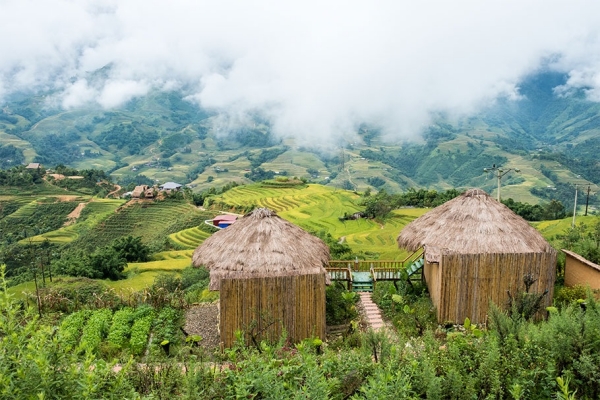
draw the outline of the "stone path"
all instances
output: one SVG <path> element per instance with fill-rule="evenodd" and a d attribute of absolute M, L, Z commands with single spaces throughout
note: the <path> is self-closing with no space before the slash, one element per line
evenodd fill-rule
<path fill-rule="evenodd" d="M 360 300 L 362 304 L 363 308 L 365 312 L 366 321 L 370 327 L 374 330 L 380 330 L 384 328 L 385 324 L 382 318 L 380 310 L 376 304 L 372 300 L 371 296 L 372 294 L 368 292 L 359 292 Z"/>

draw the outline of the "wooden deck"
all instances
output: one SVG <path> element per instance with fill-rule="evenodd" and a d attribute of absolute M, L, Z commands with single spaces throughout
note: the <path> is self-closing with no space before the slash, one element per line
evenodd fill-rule
<path fill-rule="evenodd" d="M 332 281 L 339 281 L 346 282 L 348 290 L 363 291 L 372 291 L 377 281 L 391 281 L 396 282 L 402 280 L 410 281 L 415 279 L 423 280 L 422 267 L 424 262 L 423 257 L 423 250 L 420 249 L 403 260 L 331 260 L 326 268 Z M 421 271 L 421 274 L 416 274 L 417 271 Z"/>

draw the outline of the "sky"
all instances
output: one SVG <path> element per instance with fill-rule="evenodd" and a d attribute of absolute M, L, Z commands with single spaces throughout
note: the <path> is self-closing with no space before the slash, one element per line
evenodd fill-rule
<path fill-rule="evenodd" d="M 310 141 L 322 141 L 353 130 L 362 122 L 378 125 L 392 138 L 416 138 L 438 113 L 457 116 L 470 114 L 500 98 L 522 99 L 518 83 L 528 75 L 547 69 L 566 73 L 568 82 L 554 91 L 563 97 L 576 89 L 583 89 L 591 101 L 600 101 L 600 5 L 599 1 L 509 0 L 336 1 L 198 0 L 0 0 L 0 105 L 19 92 L 52 93 L 47 104 L 66 110 L 95 106 L 107 109 L 119 108 L 131 100 L 156 90 L 179 91 L 186 100 L 219 113 L 218 123 L 233 125 L 246 122 L 251 115 L 259 114 L 271 121 L 274 132 L 283 137 L 291 136 Z"/>

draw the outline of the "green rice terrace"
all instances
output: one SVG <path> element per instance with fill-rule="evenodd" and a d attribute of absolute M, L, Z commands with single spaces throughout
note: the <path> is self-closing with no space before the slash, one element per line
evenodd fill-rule
<path fill-rule="evenodd" d="M 340 221 L 339 217 L 347 213 L 354 213 L 363 209 L 359 204 L 360 196 L 352 192 L 314 184 L 289 188 L 274 188 L 256 184 L 233 188 L 213 200 L 213 204 L 227 208 L 245 207 L 249 204 L 274 210 L 282 217 L 296 224 L 309 231 L 315 232 L 324 231 L 331 234 L 335 238 L 345 242 L 356 252 L 363 252 L 373 259 L 400 260 L 406 257 L 407 253 L 397 248 L 394 240 L 403 226 L 424 213 L 426 209 L 407 208 L 393 211 L 392 215 L 383 221 L 363 219 L 347 221 Z"/>
<path fill-rule="evenodd" d="M 59 222 L 59 227 L 19 240 L 21 244 L 48 242 L 92 251 L 97 247 L 106 246 L 116 239 L 128 235 L 139 237 L 155 251 L 148 262 L 130 263 L 126 269 L 127 279 L 107 283 L 112 287 L 121 290 L 129 287 L 139 289 L 150 285 L 159 274 L 177 274 L 190 263 L 192 251 L 216 230 L 203 223 L 218 214 L 219 210 L 234 211 L 257 207 L 266 207 L 276 211 L 280 216 L 314 233 L 329 233 L 334 240 L 348 245 L 354 253 L 368 260 L 404 260 L 409 254 L 397 247 L 395 238 L 404 226 L 428 210 L 420 208 L 405 208 L 394 210 L 384 219 L 372 219 L 340 220 L 340 216 L 361 211 L 360 196 L 356 193 L 315 184 L 302 185 L 281 185 L 253 184 L 233 188 L 220 195 L 209 197 L 210 211 L 204 211 L 184 201 L 170 199 L 159 201 L 127 201 L 119 199 L 105 199 L 65 194 L 61 196 L 3 195 L 0 199 L 2 207 L 4 224 L 29 222 L 31 231 L 40 219 L 30 220 L 39 207 L 60 204 L 68 208 L 51 216 Z M 538 222 L 533 225 L 549 240 L 558 245 L 557 237 L 570 226 L 572 220 L 568 219 Z M 83 202 L 78 217 L 69 219 L 66 214 Z M 578 217 L 578 223 L 592 224 L 595 217 Z M 16 293 L 29 284 L 25 283 L 12 289 Z"/>

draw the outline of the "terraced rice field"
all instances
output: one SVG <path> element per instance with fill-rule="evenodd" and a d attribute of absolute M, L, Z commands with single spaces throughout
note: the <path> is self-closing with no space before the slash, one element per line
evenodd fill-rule
<path fill-rule="evenodd" d="M 124 272 L 126 273 L 134 270 L 141 273 L 144 272 L 179 272 L 190 265 L 190 258 L 172 258 L 168 259 L 154 261 L 135 263 L 129 263 L 127 267 Z"/>
<path fill-rule="evenodd" d="M 547 240 L 551 241 L 555 239 L 557 235 L 564 234 L 567 229 L 571 227 L 572 221 L 572 217 L 563 219 L 544 221 L 532 223 L 532 224 Z M 587 215 L 589 216 L 576 216 L 576 224 L 579 225 L 582 223 L 589 227 L 596 223 L 599 217 Z"/>
<path fill-rule="evenodd" d="M 170 235 L 169 236 L 170 240 L 183 248 L 190 249 L 194 249 L 200 245 L 204 240 L 210 236 L 210 233 L 205 232 L 201 230 L 197 227 L 187 229 L 183 230 Z"/>
<path fill-rule="evenodd" d="M 151 259 L 157 261 L 162 260 L 185 259 L 191 260 L 192 255 L 194 250 L 190 249 L 188 250 L 166 251 L 153 254 Z"/>
<path fill-rule="evenodd" d="M 40 242 L 46 239 L 53 243 L 61 243 L 59 244 L 69 243 L 78 238 L 81 233 L 94 227 L 101 220 L 114 213 L 116 209 L 124 203 L 124 200 L 114 199 L 94 199 L 87 203 L 83 210 L 78 222 L 72 225 L 67 226 L 32 238 L 32 242 Z"/>
<path fill-rule="evenodd" d="M 147 202 L 133 203 L 124 207 L 117 212 L 110 215 L 95 225 L 91 231 L 86 234 L 85 238 L 98 246 L 107 245 L 116 238 L 129 235 L 142 237 L 143 242 L 161 241 L 170 234 L 181 229 L 199 225 L 205 219 L 209 217 L 206 212 L 201 212 L 195 207 L 186 202 L 166 201 L 158 201 L 156 202 Z"/>
<path fill-rule="evenodd" d="M 283 188 L 262 187 L 258 185 L 250 185 L 242 187 L 237 187 L 223 194 L 219 199 L 225 203 L 234 206 L 240 206 L 251 204 L 261 207 L 266 207 L 276 211 L 282 217 L 310 231 L 323 231 L 331 233 L 333 237 L 345 240 L 355 252 L 365 252 L 369 258 L 378 259 L 402 259 L 406 256 L 406 252 L 399 250 L 394 239 L 406 224 L 427 211 L 422 209 L 409 209 L 397 210 L 383 224 L 370 220 L 361 219 L 352 221 L 340 221 L 339 217 L 347 213 L 352 213 L 364 209 L 359 203 L 360 199 L 358 195 L 350 192 L 319 185 L 309 185 L 305 187 Z"/>
<path fill-rule="evenodd" d="M 7 219 L 16 218 L 22 218 L 31 217 L 35 211 L 37 204 L 37 200 L 33 200 L 29 202 L 28 202 L 19 208 L 18 210 L 11 214 L 6 217 Z"/>

